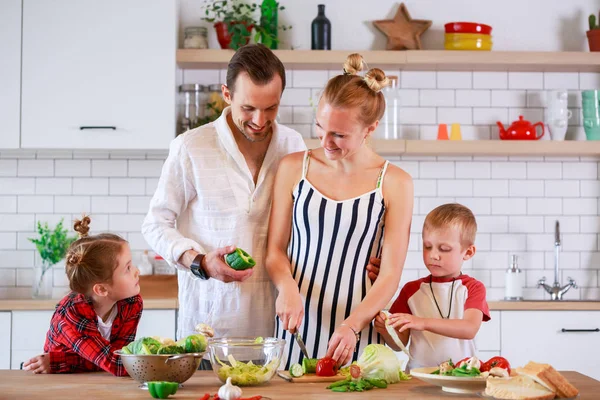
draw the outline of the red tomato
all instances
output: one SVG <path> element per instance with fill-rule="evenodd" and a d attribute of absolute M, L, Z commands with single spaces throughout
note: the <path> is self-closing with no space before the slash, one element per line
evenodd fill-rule
<path fill-rule="evenodd" d="M 352 364 L 350 367 L 350 373 L 351 377 L 355 379 L 360 378 L 361 374 L 361 370 L 359 366 L 355 364 Z"/>
<path fill-rule="evenodd" d="M 497 356 L 493 357 L 486 362 L 482 364 L 481 370 L 482 372 L 487 371 L 488 371 L 492 368 L 496 367 L 506 369 L 510 375 L 510 364 L 505 358 Z"/>
<path fill-rule="evenodd" d="M 334 359 L 330 357 L 326 357 L 319 359 L 316 365 L 316 376 L 333 376 L 337 374 L 338 366 Z"/>

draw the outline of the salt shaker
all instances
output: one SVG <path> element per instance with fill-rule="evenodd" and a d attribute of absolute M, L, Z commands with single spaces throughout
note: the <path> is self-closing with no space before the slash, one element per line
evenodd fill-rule
<path fill-rule="evenodd" d="M 506 270 L 505 279 L 505 300 L 523 300 L 523 275 L 522 271 L 518 268 L 518 255 L 511 255 L 511 263 L 510 267 Z"/>

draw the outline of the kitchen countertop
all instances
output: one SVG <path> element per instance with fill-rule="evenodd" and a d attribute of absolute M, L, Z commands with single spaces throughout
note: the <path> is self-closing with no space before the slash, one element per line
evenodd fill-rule
<path fill-rule="evenodd" d="M 54 375 L 35 375 L 28 371 L 14 370 L 0 370 L 0 398 L 31 399 L 39 400 L 43 398 L 78 399 L 85 398 L 97 400 L 110 399 L 152 399 L 148 392 L 138 388 L 139 383 L 129 378 L 118 378 L 104 372 Z M 261 395 L 276 400 L 288 400 L 302 398 L 334 399 L 338 400 L 349 397 L 359 399 L 383 399 L 398 398 L 410 400 L 471 399 L 482 398 L 477 395 L 446 394 L 438 387 L 429 385 L 415 378 L 389 386 L 387 389 L 376 389 L 366 392 L 341 395 L 325 389 L 326 383 L 289 383 L 276 376 L 265 386 L 243 388 L 243 397 Z M 212 371 L 197 371 L 171 399 L 197 400 L 206 393 L 216 394 L 221 384 Z M 579 373 L 569 371 L 562 374 L 581 392 L 578 400 L 596 400 L 600 391 L 600 382 Z"/>

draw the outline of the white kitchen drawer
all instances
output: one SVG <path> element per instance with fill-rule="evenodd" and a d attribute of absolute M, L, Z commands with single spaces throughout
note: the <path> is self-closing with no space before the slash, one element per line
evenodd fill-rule
<path fill-rule="evenodd" d="M 175 339 L 176 331 L 176 310 L 151 310 L 143 310 L 136 334 L 136 338 L 139 338 L 149 336 L 160 336 Z"/>
<path fill-rule="evenodd" d="M 36 351 L 39 353 L 43 352 L 46 335 L 50 326 L 50 321 L 54 311 L 12 311 L 12 344 L 11 348 L 13 352 L 16 350 L 25 350 Z"/>
<path fill-rule="evenodd" d="M 475 344 L 478 352 L 489 351 L 500 352 L 501 346 L 500 338 L 501 316 L 500 311 L 491 311 L 490 316 L 491 317 L 490 321 L 482 322 L 480 329 L 475 338 Z"/>
<path fill-rule="evenodd" d="M 11 339 L 11 312 L 0 312 L 0 369 L 10 369 L 10 361 L 11 351 L 10 347 Z"/>
<path fill-rule="evenodd" d="M 20 104 L 21 94 L 20 90 L 21 64 L 21 28 L 22 0 L 1 0 L 0 5 L 0 47 L 1 51 L 0 60 L 0 148 L 18 148 L 20 133 Z"/>
<path fill-rule="evenodd" d="M 548 363 L 558 370 L 568 370 L 580 372 L 596 379 L 600 379 L 600 371 L 597 366 L 600 358 L 600 331 L 594 331 L 600 328 L 600 311 L 502 311 L 501 335 L 502 339 L 502 354 L 514 366 L 521 366 L 530 361 Z M 588 330 L 582 332 L 575 330 Z"/>
<path fill-rule="evenodd" d="M 22 114 L 21 146 L 25 148 L 144 149 L 167 149 L 171 140 L 175 137 L 176 91 L 176 0 L 153 1 L 151 7 L 146 0 L 25 0 L 23 7 L 22 81 Z"/>

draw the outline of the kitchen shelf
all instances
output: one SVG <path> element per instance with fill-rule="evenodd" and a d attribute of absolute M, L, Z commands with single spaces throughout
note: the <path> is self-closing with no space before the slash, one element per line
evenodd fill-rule
<path fill-rule="evenodd" d="M 513 51 L 460 51 L 426 50 L 390 51 L 379 50 L 367 51 L 345 50 L 274 50 L 276 54 L 286 66 L 298 69 L 339 69 L 349 53 L 359 52 L 371 66 L 391 67 L 404 70 L 436 70 L 513 71 L 563 72 L 571 71 L 588 72 L 600 72 L 600 54 L 585 52 L 535 52 Z M 208 49 L 178 49 L 176 57 L 178 66 L 183 69 L 200 69 L 225 68 L 234 52 L 230 50 Z"/>
<path fill-rule="evenodd" d="M 429 140 L 380 140 L 370 140 L 370 146 L 380 155 L 413 155 L 436 156 L 471 155 L 505 156 L 600 156 L 600 141 L 518 141 L 484 140 L 445 141 Z M 308 148 L 316 148 L 320 147 L 319 139 L 304 139 Z"/>

